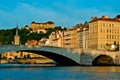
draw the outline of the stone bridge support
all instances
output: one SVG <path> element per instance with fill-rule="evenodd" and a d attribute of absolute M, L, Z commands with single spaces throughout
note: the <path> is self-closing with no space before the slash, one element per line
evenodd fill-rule
<path fill-rule="evenodd" d="M 85 65 L 93 65 L 92 61 L 93 62 L 96 58 L 99 58 L 99 56 L 104 56 L 105 58 L 105 56 L 109 57 L 110 60 L 110 57 L 115 65 L 120 65 L 120 52 L 116 52 L 104 51 L 90 50 L 84 50 L 83 54 L 82 52 L 81 55 L 80 60 L 80 64 Z M 106 60 L 107 60 L 107 59 L 106 58 Z"/>

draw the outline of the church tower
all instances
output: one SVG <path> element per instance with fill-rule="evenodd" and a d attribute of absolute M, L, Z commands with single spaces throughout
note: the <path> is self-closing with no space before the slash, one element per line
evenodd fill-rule
<path fill-rule="evenodd" d="M 20 37 L 18 33 L 18 25 L 16 28 L 16 33 L 14 37 L 14 45 L 20 45 Z"/>

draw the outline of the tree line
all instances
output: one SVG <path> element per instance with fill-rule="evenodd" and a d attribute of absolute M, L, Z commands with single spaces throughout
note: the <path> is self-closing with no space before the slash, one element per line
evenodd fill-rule
<path fill-rule="evenodd" d="M 31 32 L 32 30 L 33 29 L 28 29 L 22 28 L 18 30 L 18 35 L 19 33 L 20 37 L 21 44 L 25 44 L 27 41 L 28 40 L 40 40 L 45 37 L 46 38 L 48 38 L 50 34 L 54 31 L 59 30 L 66 30 L 66 28 L 63 29 L 61 26 L 56 26 L 58 27 L 46 29 L 47 32 L 45 33 L 41 32 L 39 33 L 35 32 Z M 14 36 L 16 33 L 16 28 L 11 28 L 13 29 L 5 29 L 7 30 L 3 29 L 5 30 L 0 30 L 0 44 L 12 44 L 14 41 Z"/>

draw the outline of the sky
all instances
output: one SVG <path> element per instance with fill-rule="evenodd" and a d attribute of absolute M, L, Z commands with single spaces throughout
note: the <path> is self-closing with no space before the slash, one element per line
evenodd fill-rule
<path fill-rule="evenodd" d="M 55 26 L 59 26 L 72 27 L 77 24 L 84 23 L 85 21 L 89 22 L 91 17 L 97 16 L 98 17 L 104 16 L 102 15 L 108 16 L 112 18 L 120 14 L 120 0 L 0 0 L 0 29 L 5 29 L 12 28 L 16 27 L 17 24 L 20 28 L 25 26 L 26 25 L 30 26 L 32 21 L 43 23 L 49 21 L 53 21 L 55 24 Z"/>

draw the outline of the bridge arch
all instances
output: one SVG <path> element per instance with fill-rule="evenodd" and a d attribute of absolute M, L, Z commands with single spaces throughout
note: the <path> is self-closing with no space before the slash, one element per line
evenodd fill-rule
<path fill-rule="evenodd" d="M 38 54 L 44 56 L 53 60 L 58 64 L 56 65 L 69 66 L 73 66 L 80 65 L 78 63 L 67 57 L 56 53 L 46 51 L 36 50 L 20 50 L 26 52 L 30 52 Z"/>
<path fill-rule="evenodd" d="M 97 66 L 103 66 L 114 65 L 114 61 L 112 57 L 107 55 L 103 55 L 105 54 L 97 56 L 92 62 L 92 65 Z"/>
<path fill-rule="evenodd" d="M 43 46 L 32 46 L 18 45 L 1 45 L 0 48 L 0 53 L 1 55 L 4 51 L 5 52 L 17 51 L 30 52 L 42 55 L 51 59 L 58 63 L 60 65 L 65 65 L 69 66 L 80 65 L 80 54 L 76 53 L 77 52 L 72 52 L 72 51 L 57 47 Z"/>

